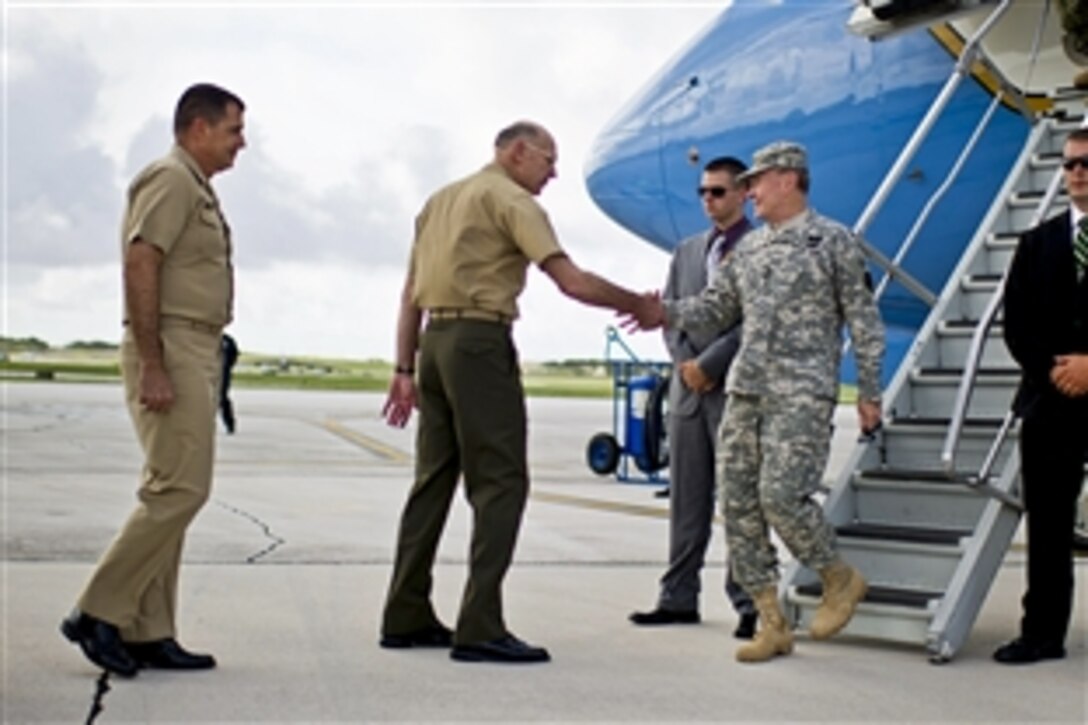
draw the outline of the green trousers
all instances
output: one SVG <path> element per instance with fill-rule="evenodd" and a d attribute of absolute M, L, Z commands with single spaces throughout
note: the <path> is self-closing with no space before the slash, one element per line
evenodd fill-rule
<path fill-rule="evenodd" d="M 512 558 L 528 492 L 525 403 L 516 351 L 507 325 L 476 320 L 440 320 L 431 322 L 421 336 L 418 379 L 420 415 L 418 429 L 415 480 L 401 517 L 393 574 L 384 610 L 382 629 L 384 634 L 403 634 L 439 623 L 431 601 L 433 563 L 459 478 L 463 475 L 466 495 L 474 515 L 468 576 L 454 633 L 454 643 L 463 644 L 493 640 L 509 634 L 503 619 L 501 585 Z"/>

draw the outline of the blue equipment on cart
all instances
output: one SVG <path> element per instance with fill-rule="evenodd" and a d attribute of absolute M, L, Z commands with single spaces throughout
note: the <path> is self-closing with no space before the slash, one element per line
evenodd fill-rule
<path fill-rule="evenodd" d="M 615 328 L 609 327 L 607 331 L 606 361 L 610 366 L 613 379 L 613 431 L 595 434 L 587 446 L 587 463 L 592 471 L 601 475 L 615 474 L 618 481 L 627 482 L 637 480 L 659 483 L 664 480 L 658 472 L 668 467 L 667 418 L 667 401 L 671 363 L 649 362 L 641 361 L 623 341 Z M 617 360 L 612 357 L 612 345 L 619 345 L 628 359 Z M 631 461 L 643 476 L 633 475 L 629 467 Z"/>

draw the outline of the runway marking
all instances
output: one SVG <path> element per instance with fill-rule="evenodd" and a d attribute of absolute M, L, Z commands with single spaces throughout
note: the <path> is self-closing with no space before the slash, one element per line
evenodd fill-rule
<path fill-rule="evenodd" d="M 544 502 L 571 506 L 579 508 L 612 512 L 652 518 L 668 518 L 669 514 L 668 510 L 653 506 L 625 503 L 539 490 L 532 490 L 529 498 Z"/>
<path fill-rule="evenodd" d="M 405 452 L 345 426 L 337 421 L 330 418 L 319 424 L 325 430 L 386 460 L 406 464 L 411 462 L 412 457 Z"/>

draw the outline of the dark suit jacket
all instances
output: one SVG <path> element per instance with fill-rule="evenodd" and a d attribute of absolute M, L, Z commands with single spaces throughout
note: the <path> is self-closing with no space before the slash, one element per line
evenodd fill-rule
<path fill-rule="evenodd" d="M 1004 335 L 1006 344 L 1023 371 L 1022 381 L 1013 404 L 1015 413 L 1027 417 L 1038 411 L 1073 402 L 1054 388 L 1049 378 L 1055 355 L 1088 352 L 1088 277 L 1078 286 L 1071 242 L 1072 236 L 1069 212 L 1064 212 L 1022 235 L 1007 277 L 1004 305 Z"/>
<path fill-rule="evenodd" d="M 741 325 L 737 324 L 726 330 L 691 332 L 669 328 L 664 330 L 664 337 L 671 359 L 675 365 L 669 391 L 669 414 L 692 416 L 700 412 L 720 417 L 724 403 L 724 378 L 740 345 Z M 708 285 L 706 261 L 709 234 L 704 232 L 685 239 L 675 250 L 670 266 L 669 274 L 663 294 L 663 299 L 672 300 L 698 295 Z M 709 378 L 715 381 L 717 388 L 706 394 L 698 394 L 683 385 L 678 370 L 678 363 L 694 358 Z"/>

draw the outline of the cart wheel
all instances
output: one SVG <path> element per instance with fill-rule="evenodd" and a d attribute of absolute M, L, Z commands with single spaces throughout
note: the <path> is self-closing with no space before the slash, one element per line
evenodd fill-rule
<path fill-rule="evenodd" d="M 602 433 L 595 434 L 590 440 L 586 450 L 587 464 L 591 470 L 600 475 L 608 475 L 614 473 L 617 469 L 621 453 L 619 444 L 614 436 L 609 433 Z"/>

